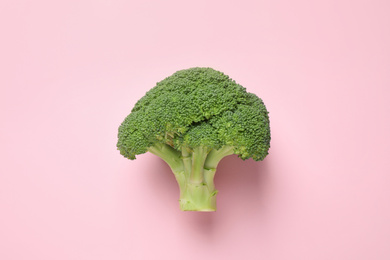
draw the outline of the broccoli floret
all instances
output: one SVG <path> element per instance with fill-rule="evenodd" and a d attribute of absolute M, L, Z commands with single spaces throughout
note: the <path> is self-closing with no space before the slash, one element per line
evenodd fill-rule
<path fill-rule="evenodd" d="M 218 163 L 226 156 L 236 154 L 243 160 L 251 158 L 256 161 L 262 160 L 267 156 L 270 145 L 270 132 L 268 112 L 262 100 L 254 94 L 247 92 L 245 88 L 238 84 L 223 73 L 210 68 L 201 68 L 197 67 L 179 71 L 159 82 L 137 102 L 131 112 L 119 127 L 117 147 L 121 154 L 125 157 L 132 160 L 139 154 L 150 152 L 162 158 L 170 167 L 175 176 L 180 188 L 180 208 L 184 211 L 216 211 L 216 191 L 214 185 L 214 177 Z"/>

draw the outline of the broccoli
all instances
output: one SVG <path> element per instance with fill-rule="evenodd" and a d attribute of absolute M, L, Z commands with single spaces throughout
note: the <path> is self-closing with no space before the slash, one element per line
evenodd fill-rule
<path fill-rule="evenodd" d="M 197 67 L 179 71 L 159 82 L 138 101 L 118 129 L 118 137 L 117 148 L 124 157 L 133 160 L 137 155 L 149 152 L 158 156 L 169 165 L 180 187 L 180 208 L 184 211 L 216 211 L 216 190 L 214 184 L 214 177 L 218 163 L 225 157 L 232 154 L 237 154 L 243 160 L 251 158 L 256 161 L 262 160 L 267 156 L 270 145 L 270 132 L 268 112 L 262 100 L 254 94 L 248 93 L 246 89 L 224 74 L 211 68 L 201 68 Z"/>

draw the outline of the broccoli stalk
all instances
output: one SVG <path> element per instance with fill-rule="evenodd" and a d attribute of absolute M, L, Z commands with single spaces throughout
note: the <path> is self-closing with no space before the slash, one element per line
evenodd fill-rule
<path fill-rule="evenodd" d="M 237 154 L 243 160 L 251 158 L 257 161 L 266 158 L 270 145 L 270 133 L 268 113 L 262 100 L 254 94 L 248 92 L 240 85 L 221 72 L 208 68 L 193 68 L 179 71 L 161 81 L 136 103 L 130 114 L 126 117 L 119 128 L 117 148 L 123 156 L 132 160 L 138 155 L 149 152 L 158 156 L 168 164 L 174 174 L 180 188 L 180 208 L 184 211 L 216 211 L 216 190 L 214 184 L 214 176 L 219 162 L 225 157 L 232 154 Z"/>
<path fill-rule="evenodd" d="M 218 150 L 209 148 L 205 146 L 200 146 L 192 149 L 184 146 L 181 153 L 166 144 L 158 144 L 149 148 L 148 151 L 162 158 L 170 167 L 175 176 L 180 189 L 180 208 L 184 211 L 216 211 L 216 195 L 218 191 L 215 189 L 214 178 L 218 163 L 226 156 L 233 154 L 233 147 L 229 146 L 224 146 Z"/>

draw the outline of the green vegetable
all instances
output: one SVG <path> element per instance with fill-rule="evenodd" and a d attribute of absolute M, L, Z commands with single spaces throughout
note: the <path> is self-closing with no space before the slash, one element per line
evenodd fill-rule
<path fill-rule="evenodd" d="M 132 160 L 139 154 L 150 152 L 158 156 L 168 164 L 175 176 L 180 188 L 180 208 L 184 211 L 216 211 L 216 190 L 214 184 L 214 177 L 218 163 L 225 157 L 232 154 L 237 154 L 243 160 L 251 158 L 256 161 L 263 160 L 268 153 L 270 145 L 270 132 L 268 112 L 262 100 L 238 84 L 223 73 L 210 68 L 191 68 L 185 70 L 181 70 L 159 82 L 139 100 L 119 128 L 117 147 L 121 154 L 125 157 Z"/>

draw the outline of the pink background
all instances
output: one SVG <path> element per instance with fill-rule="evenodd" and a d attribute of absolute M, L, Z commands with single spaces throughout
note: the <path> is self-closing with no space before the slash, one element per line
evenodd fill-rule
<path fill-rule="evenodd" d="M 389 2 L 377 0 L 288 1 L 284 0 L 242 1 L 120 1 L 98 0 L 35 1 L 1 0 L 0 5 L 0 119 L 0 260 L 171 259 L 302 259 L 331 260 L 390 259 L 390 136 L 390 57 Z M 180 212 L 178 201 L 178 187 L 167 166 L 155 156 L 146 153 L 134 161 L 125 160 L 116 149 L 117 128 L 137 100 L 158 81 L 178 70 L 196 66 L 209 66 L 224 72 L 264 100 L 270 112 L 272 138 L 270 154 L 263 162 L 242 161 L 231 155 L 222 161 L 217 173 L 218 209 L 216 213 Z"/>

